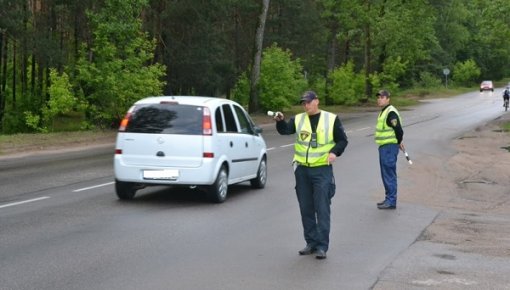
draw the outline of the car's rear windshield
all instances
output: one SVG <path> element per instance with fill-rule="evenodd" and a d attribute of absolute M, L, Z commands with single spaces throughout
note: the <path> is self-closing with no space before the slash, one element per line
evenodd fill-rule
<path fill-rule="evenodd" d="M 126 128 L 126 132 L 138 133 L 171 134 L 200 135 L 203 133 L 202 129 L 203 107 L 199 106 L 172 104 L 146 104 L 142 105 L 138 105 L 132 112 L 132 114 Z"/>

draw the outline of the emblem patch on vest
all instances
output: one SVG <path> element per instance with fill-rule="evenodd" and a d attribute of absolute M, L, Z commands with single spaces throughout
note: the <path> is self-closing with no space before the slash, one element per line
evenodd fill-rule
<path fill-rule="evenodd" d="M 298 134 L 300 135 L 300 139 L 303 140 L 309 139 L 307 138 L 310 136 L 310 132 L 304 131 L 302 131 Z"/>

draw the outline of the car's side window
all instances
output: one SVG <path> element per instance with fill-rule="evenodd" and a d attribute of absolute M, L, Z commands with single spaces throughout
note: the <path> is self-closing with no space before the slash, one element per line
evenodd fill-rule
<path fill-rule="evenodd" d="M 240 124 L 241 130 L 242 133 L 251 134 L 253 134 L 253 130 L 251 124 L 248 120 L 242 108 L 238 106 L 234 106 L 235 111 Z"/>
<path fill-rule="evenodd" d="M 225 126 L 224 128 L 223 118 L 222 114 L 221 109 L 219 106 L 216 110 L 215 114 L 215 118 L 216 128 L 218 133 L 222 133 L 225 132 Z"/>
<path fill-rule="evenodd" d="M 238 132 L 237 126 L 234 115 L 231 109 L 230 105 L 226 104 L 225 103 L 222 107 L 225 119 L 226 131 L 227 132 Z"/>

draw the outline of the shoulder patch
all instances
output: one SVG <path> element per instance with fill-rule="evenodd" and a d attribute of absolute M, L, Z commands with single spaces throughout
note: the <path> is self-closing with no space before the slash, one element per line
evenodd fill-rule
<path fill-rule="evenodd" d="M 392 127 L 396 127 L 398 123 L 398 120 L 396 119 L 392 119 L 391 121 Z"/>

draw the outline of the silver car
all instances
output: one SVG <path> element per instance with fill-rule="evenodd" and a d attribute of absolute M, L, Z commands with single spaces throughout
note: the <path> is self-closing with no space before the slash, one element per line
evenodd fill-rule
<path fill-rule="evenodd" d="M 132 199 L 138 189 L 152 185 L 164 185 L 198 187 L 205 190 L 212 201 L 220 203 L 227 199 L 228 185 L 248 181 L 255 188 L 264 188 L 267 180 L 267 155 L 265 142 L 261 134 L 262 129 L 254 125 L 253 121 L 244 109 L 234 101 L 220 98 L 185 96 L 164 96 L 146 98 L 136 102 L 128 111 L 119 128 L 116 144 L 114 160 L 115 186 L 117 196 L 121 199 Z"/>

